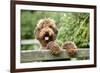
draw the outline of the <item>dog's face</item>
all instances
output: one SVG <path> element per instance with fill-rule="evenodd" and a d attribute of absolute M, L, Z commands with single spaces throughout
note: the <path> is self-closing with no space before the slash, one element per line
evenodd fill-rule
<path fill-rule="evenodd" d="M 47 43 L 54 40 L 55 38 L 55 34 L 53 30 L 51 29 L 53 28 L 46 27 L 42 29 L 41 29 L 39 34 L 39 38 L 42 40 L 43 40 Z"/>
<path fill-rule="evenodd" d="M 38 22 L 35 33 L 37 39 L 39 40 L 42 45 L 47 45 L 50 41 L 54 41 L 56 39 L 57 33 L 58 32 L 57 29 L 55 22 L 51 19 L 47 18 L 48 19 L 43 19 Z"/>

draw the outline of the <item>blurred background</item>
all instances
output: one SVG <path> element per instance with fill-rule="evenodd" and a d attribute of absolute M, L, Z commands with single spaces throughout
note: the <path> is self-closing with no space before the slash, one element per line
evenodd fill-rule
<path fill-rule="evenodd" d="M 61 12 L 45 11 L 41 11 L 25 10 L 21 10 L 21 40 L 31 40 L 31 41 L 35 39 L 35 37 L 34 30 L 36 26 L 38 21 L 41 19 L 46 18 L 44 17 L 54 19 L 58 28 L 58 34 L 56 40 L 59 44 L 61 47 L 62 43 L 64 43 L 66 41 L 74 41 L 79 48 L 89 48 L 89 43 L 90 39 L 89 34 L 89 20 L 90 14 L 88 13 L 71 12 Z M 39 48 L 39 46 L 35 44 L 21 44 L 21 50 L 33 50 L 37 48 Z"/>

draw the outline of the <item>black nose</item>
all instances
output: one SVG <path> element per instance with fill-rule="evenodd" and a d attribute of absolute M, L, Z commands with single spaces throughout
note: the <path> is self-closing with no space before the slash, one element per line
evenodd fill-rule
<path fill-rule="evenodd" d="M 49 36 L 49 32 L 45 32 L 45 36 Z"/>

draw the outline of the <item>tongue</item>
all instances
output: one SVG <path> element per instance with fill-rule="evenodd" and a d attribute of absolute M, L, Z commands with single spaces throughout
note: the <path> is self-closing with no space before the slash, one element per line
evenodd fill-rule
<path fill-rule="evenodd" d="M 49 37 L 45 37 L 45 40 L 49 40 Z"/>

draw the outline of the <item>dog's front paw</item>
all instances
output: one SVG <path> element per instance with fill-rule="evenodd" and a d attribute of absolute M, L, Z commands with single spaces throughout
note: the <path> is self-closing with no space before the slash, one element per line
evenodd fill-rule
<path fill-rule="evenodd" d="M 50 48 L 52 54 L 55 55 L 59 55 L 61 51 L 59 47 L 57 46 L 52 46 L 54 47 Z"/>
<path fill-rule="evenodd" d="M 72 57 L 76 56 L 77 52 L 77 49 L 71 48 L 68 50 L 67 51 L 69 56 Z"/>
<path fill-rule="evenodd" d="M 65 49 L 69 56 L 72 57 L 76 56 L 77 52 L 77 47 L 74 42 L 65 42 L 63 45 L 63 49 Z"/>
<path fill-rule="evenodd" d="M 61 50 L 59 46 L 56 42 L 52 41 L 48 43 L 47 48 L 48 49 L 50 49 L 51 53 L 52 54 L 56 56 L 60 54 L 61 52 Z"/>

